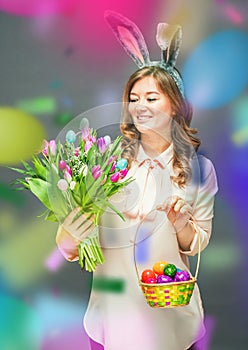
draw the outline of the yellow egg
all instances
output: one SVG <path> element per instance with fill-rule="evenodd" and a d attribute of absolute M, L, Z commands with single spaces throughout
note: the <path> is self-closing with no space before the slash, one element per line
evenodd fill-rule
<path fill-rule="evenodd" d="M 23 160 L 27 161 L 31 158 L 33 154 L 41 149 L 42 143 L 45 137 L 45 130 L 43 126 L 35 117 L 15 108 L 2 106 L 0 110 L 0 164 L 7 165 L 12 165 L 20 163 Z"/>

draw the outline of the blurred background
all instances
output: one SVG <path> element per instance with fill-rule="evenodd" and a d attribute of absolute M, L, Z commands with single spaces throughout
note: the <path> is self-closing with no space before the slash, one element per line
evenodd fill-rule
<path fill-rule="evenodd" d="M 105 9 L 118 11 L 135 22 L 144 34 L 152 59 L 159 60 L 160 52 L 155 41 L 156 27 L 158 22 L 179 23 L 183 28 L 183 42 L 177 65 L 184 78 L 187 95 L 194 107 L 194 117 L 192 125 L 197 128 L 202 141 L 201 152 L 213 161 L 218 176 L 219 190 L 216 199 L 212 238 L 208 247 L 202 254 L 199 280 L 206 314 L 207 336 L 202 345 L 202 349 L 221 350 L 246 349 L 248 338 L 246 328 L 248 323 L 246 298 L 248 285 L 247 278 L 248 261 L 247 257 L 248 195 L 247 179 L 248 171 L 248 68 L 248 2 L 241 0 L 160 0 L 146 1 L 142 0 L 117 2 L 113 0 L 92 1 L 78 0 L 0 0 L 0 210 L 0 348 L 4 350 L 88 350 L 89 346 L 82 322 L 91 287 L 91 275 L 81 271 L 78 264 L 65 262 L 56 248 L 55 239 L 58 224 L 46 222 L 39 216 L 43 211 L 42 206 L 32 194 L 13 190 L 11 183 L 18 175 L 7 167 L 20 167 L 21 160 L 30 161 L 32 154 L 40 148 L 43 139 L 55 139 L 62 129 L 76 116 L 93 108 L 121 101 L 122 90 L 128 77 L 136 68 L 117 42 L 103 18 Z M 103 127 L 111 123 L 112 119 L 99 115 L 96 122 Z"/>

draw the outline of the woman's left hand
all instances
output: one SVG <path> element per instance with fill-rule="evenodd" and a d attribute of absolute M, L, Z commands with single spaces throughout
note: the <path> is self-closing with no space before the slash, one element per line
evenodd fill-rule
<path fill-rule="evenodd" d="M 191 206 L 184 200 L 180 197 L 176 196 L 172 196 L 174 197 L 171 197 L 162 205 L 157 206 L 157 210 L 165 211 L 166 214 L 171 224 L 175 227 L 177 232 L 179 231 L 185 226 L 189 219 L 192 215 L 193 210 Z"/>

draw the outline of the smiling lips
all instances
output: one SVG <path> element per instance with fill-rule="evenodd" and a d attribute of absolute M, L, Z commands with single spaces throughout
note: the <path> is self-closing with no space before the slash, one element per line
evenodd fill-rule
<path fill-rule="evenodd" d="M 153 117 L 150 115 L 137 115 L 137 117 L 136 117 L 139 122 L 145 122 L 151 119 Z"/>

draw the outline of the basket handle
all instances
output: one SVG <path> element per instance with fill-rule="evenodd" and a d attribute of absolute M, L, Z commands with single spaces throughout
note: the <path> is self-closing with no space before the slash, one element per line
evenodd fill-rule
<path fill-rule="evenodd" d="M 198 274 L 199 270 L 201 253 L 201 246 L 200 235 L 200 231 L 197 225 L 197 223 L 194 217 L 192 215 L 189 220 L 191 221 L 197 234 L 198 238 L 198 255 L 196 269 L 194 278 L 197 279 Z M 139 230 L 139 229 L 145 218 L 143 218 L 140 222 L 137 228 L 134 239 L 133 244 L 134 242 L 133 248 L 133 252 L 135 267 L 136 272 L 138 279 L 139 281 L 140 279 L 140 278 L 137 266 L 136 257 L 136 253 L 135 249 L 137 237 Z M 156 211 L 157 211 L 157 209 L 153 209 L 147 214 L 150 214 Z M 143 241 L 146 239 L 147 239 L 146 237 Z"/>

